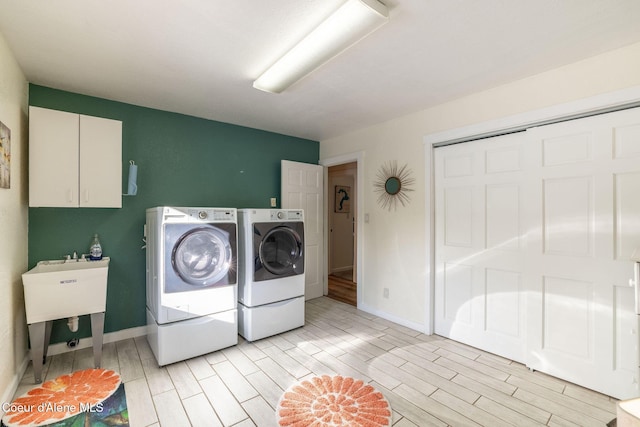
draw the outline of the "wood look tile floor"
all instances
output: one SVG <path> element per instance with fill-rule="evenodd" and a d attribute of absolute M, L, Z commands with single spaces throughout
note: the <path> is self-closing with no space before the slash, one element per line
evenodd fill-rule
<path fill-rule="evenodd" d="M 230 426 L 275 426 L 275 407 L 284 389 L 303 378 L 322 374 L 352 376 L 368 382 L 383 392 L 393 408 L 393 425 L 397 427 L 421 426 L 604 426 L 615 417 L 616 400 L 538 372 L 531 372 L 525 366 L 438 336 L 428 336 L 361 311 L 352 306 L 324 297 L 306 303 L 306 325 L 301 328 L 252 343 L 240 340 L 238 346 L 159 368 L 144 337 L 105 344 L 103 354 L 103 367 L 118 371 L 124 380 L 131 427 Z M 49 357 L 45 366 L 46 379 L 92 366 L 92 351 L 88 348 Z M 33 386 L 32 371 L 29 367 L 16 394 L 20 395 Z"/>

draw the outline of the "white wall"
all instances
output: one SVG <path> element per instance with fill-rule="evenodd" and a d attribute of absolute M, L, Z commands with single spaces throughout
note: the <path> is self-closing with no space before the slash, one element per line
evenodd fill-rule
<path fill-rule="evenodd" d="M 9 189 L 0 189 L 0 341 L 2 349 L 0 353 L 0 401 L 5 402 L 9 401 L 21 375 L 27 351 L 27 337 L 21 274 L 27 269 L 27 225 L 28 221 L 27 144 L 28 126 L 27 122 L 28 100 L 28 84 L 12 53 L 9 49 L 2 35 L 0 33 L 0 121 L 11 130 L 11 181 Z"/>
<path fill-rule="evenodd" d="M 363 268 L 362 275 L 362 308 L 423 331 L 431 312 L 427 304 L 428 280 L 428 244 L 425 240 L 427 215 L 424 202 L 428 196 L 425 186 L 425 150 L 423 142 L 425 135 L 457 128 L 539 109 L 640 85 L 640 43 L 585 60 L 443 104 L 345 135 L 320 141 L 320 161 L 354 152 L 364 152 L 364 182 L 360 183 L 364 189 L 363 210 L 371 219 L 364 226 Z M 416 180 L 409 205 L 390 212 L 379 208 L 373 188 L 379 167 L 389 160 L 397 160 L 399 165 L 407 164 Z M 389 299 L 383 298 L 383 288 L 389 288 Z"/>

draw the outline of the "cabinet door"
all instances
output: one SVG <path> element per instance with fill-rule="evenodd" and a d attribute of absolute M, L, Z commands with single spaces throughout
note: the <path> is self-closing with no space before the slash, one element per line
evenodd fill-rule
<path fill-rule="evenodd" d="M 122 175 L 121 152 L 122 122 L 114 120 L 80 115 L 80 197 L 79 206 L 84 207 L 109 207 L 120 208 L 122 204 Z"/>
<path fill-rule="evenodd" d="M 78 139 L 79 119 L 77 114 L 45 109 L 37 107 L 29 107 L 29 128 L 30 132 L 29 151 L 29 206 L 34 207 L 78 207 Z"/>

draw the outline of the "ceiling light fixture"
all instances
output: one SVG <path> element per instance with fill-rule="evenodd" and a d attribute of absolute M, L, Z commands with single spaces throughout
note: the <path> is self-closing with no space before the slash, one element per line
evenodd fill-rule
<path fill-rule="evenodd" d="M 311 72 L 371 33 L 388 21 L 388 11 L 385 5 L 376 0 L 347 0 L 344 4 L 270 67 L 253 83 L 253 87 L 268 92 L 277 93 L 281 92 Z"/>

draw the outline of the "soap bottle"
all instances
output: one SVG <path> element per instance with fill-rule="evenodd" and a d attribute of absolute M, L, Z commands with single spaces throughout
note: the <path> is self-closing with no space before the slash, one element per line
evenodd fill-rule
<path fill-rule="evenodd" d="M 89 253 L 90 255 L 90 260 L 101 260 L 102 258 L 102 247 L 98 237 L 98 234 L 94 234 L 94 236 L 91 244 Z"/>

